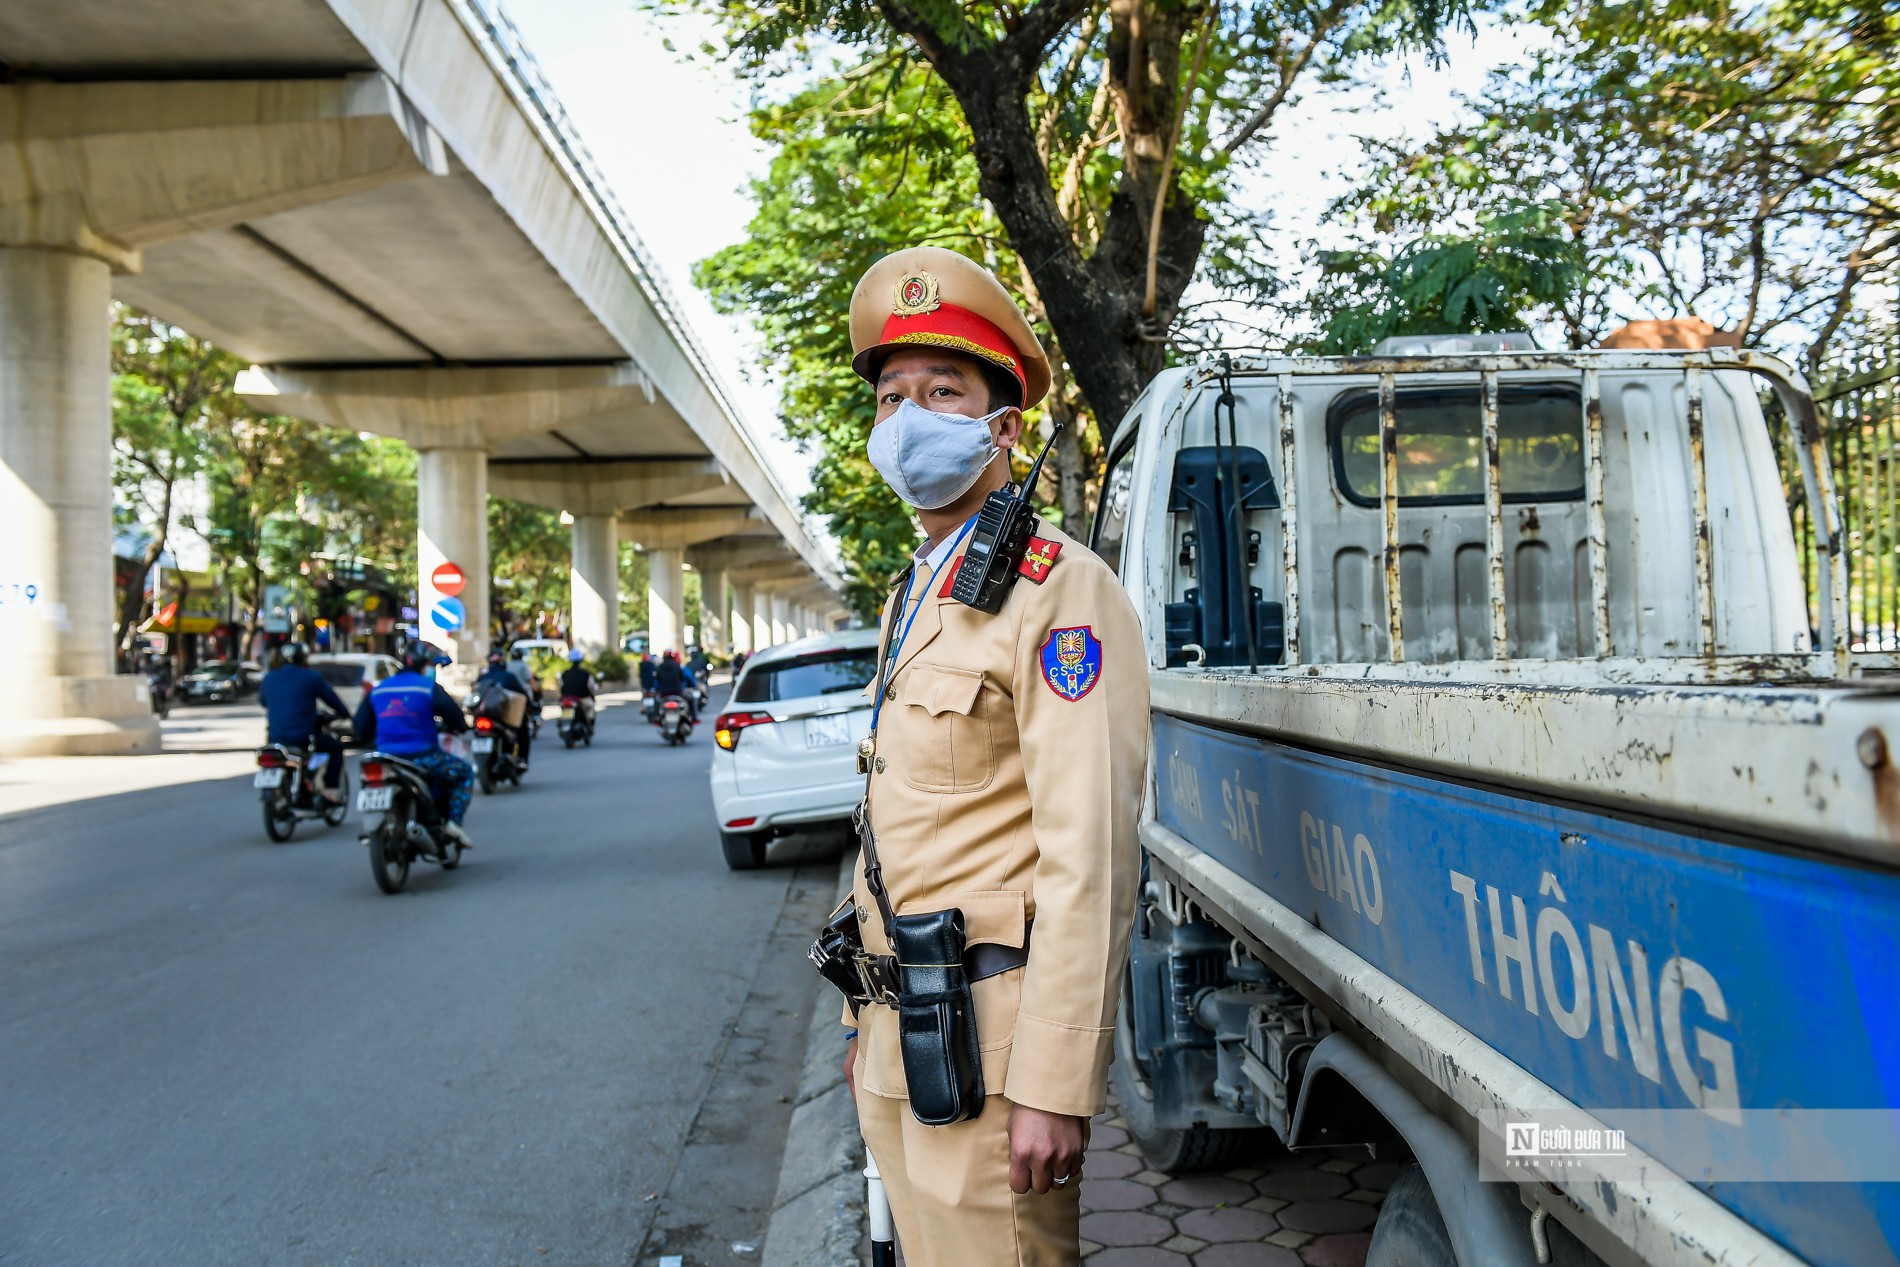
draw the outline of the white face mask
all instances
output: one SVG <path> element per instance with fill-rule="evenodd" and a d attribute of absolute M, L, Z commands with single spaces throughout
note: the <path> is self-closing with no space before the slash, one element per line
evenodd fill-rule
<path fill-rule="evenodd" d="M 931 411 L 908 400 L 902 400 L 893 416 L 874 426 L 866 449 L 870 461 L 901 499 L 917 509 L 934 510 L 949 505 L 969 490 L 1001 450 L 996 446 L 989 424 L 1008 410 L 1008 406 L 981 417 Z"/>

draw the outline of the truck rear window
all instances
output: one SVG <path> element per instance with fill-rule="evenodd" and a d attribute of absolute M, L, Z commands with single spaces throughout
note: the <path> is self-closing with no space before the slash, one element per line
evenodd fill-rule
<path fill-rule="evenodd" d="M 876 648 L 866 647 L 819 652 L 769 664 L 749 665 L 738 684 L 732 699 L 733 703 L 758 703 L 862 691 L 876 676 Z"/>
<path fill-rule="evenodd" d="M 1401 505 L 1483 504 L 1484 489 L 1479 386 L 1474 384 L 1397 390 L 1398 493 Z M 1500 482 L 1505 502 L 1580 500 L 1584 491 L 1581 396 L 1574 383 L 1504 384 L 1499 393 Z M 1380 478 L 1379 410 L 1377 390 L 1361 389 L 1340 393 L 1329 410 L 1328 431 L 1338 485 L 1348 500 L 1363 506 L 1378 506 Z"/>

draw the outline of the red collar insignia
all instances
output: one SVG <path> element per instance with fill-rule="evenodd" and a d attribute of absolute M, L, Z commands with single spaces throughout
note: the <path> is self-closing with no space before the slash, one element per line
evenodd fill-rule
<path fill-rule="evenodd" d="M 1061 542 L 1032 538 L 1018 569 L 1019 574 L 1039 584 L 1045 580 L 1053 567 L 1062 548 Z"/>
<path fill-rule="evenodd" d="M 951 594 L 957 572 L 963 562 L 964 556 L 960 554 L 952 559 L 945 571 L 943 583 L 937 595 L 939 599 L 949 599 Z"/>

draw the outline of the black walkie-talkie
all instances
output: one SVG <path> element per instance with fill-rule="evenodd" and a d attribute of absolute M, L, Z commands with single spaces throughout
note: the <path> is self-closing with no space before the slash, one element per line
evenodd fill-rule
<path fill-rule="evenodd" d="M 1058 420 L 1024 482 L 1019 487 L 1007 484 L 989 495 L 979 515 L 963 560 L 957 570 L 951 592 L 951 598 L 991 615 L 999 611 L 1025 557 L 1033 517 L 1028 502 L 1054 440 L 1063 426 Z"/>

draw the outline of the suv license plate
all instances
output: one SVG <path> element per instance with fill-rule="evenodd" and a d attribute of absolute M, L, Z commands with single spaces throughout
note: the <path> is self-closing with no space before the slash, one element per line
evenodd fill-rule
<path fill-rule="evenodd" d="M 492 737 L 483 737 L 472 740 L 472 752 L 479 754 L 491 753 L 494 748 L 494 741 Z"/>
<path fill-rule="evenodd" d="M 254 777 L 254 787 L 260 789 L 273 789 L 281 786 L 286 772 L 280 768 L 259 770 Z"/>
<path fill-rule="evenodd" d="M 357 810 L 365 813 L 389 811 L 392 802 L 394 789 L 388 786 L 362 789 L 357 796 Z"/>
<path fill-rule="evenodd" d="M 808 748 L 814 748 L 838 745 L 849 745 L 851 741 L 849 714 L 836 714 L 808 718 L 806 725 L 806 741 Z"/>

